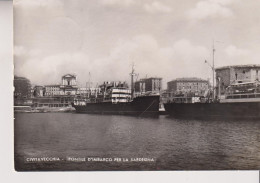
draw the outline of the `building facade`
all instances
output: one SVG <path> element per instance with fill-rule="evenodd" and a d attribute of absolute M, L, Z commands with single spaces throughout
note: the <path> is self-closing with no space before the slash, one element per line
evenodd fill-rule
<path fill-rule="evenodd" d="M 79 95 L 86 96 L 87 92 L 87 88 L 85 87 L 78 87 L 76 94 Z"/>
<path fill-rule="evenodd" d="M 61 95 L 62 91 L 61 93 L 60 85 L 45 85 L 44 90 L 44 94 L 45 92 L 44 96 L 56 96 Z"/>
<path fill-rule="evenodd" d="M 72 74 L 67 74 L 63 76 L 62 77 L 62 85 L 60 85 L 60 95 L 76 95 L 78 87 L 77 86 L 76 80 L 77 80 L 76 76 Z"/>
<path fill-rule="evenodd" d="M 157 93 L 161 91 L 162 89 L 162 78 L 154 77 L 150 78 L 148 78 L 142 79 L 140 80 L 135 82 L 134 88 L 136 93 L 153 92 L 157 92 Z"/>
<path fill-rule="evenodd" d="M 96 88 L 92 87 L 91 88 L 79 87 L 77 91 L 77 95 L 85 96 L 86 97 L 97 96 L 101 91 L 101 89 L 100 88 Z"/>
<path fill-rule="evenodd" d="M 32 107 L 67 107 L 71 105 L 71 101 L 72 103 L 74 98 L 73 96 L 46 96 L 42 97 L 36 97 L 32 99 Z"/>
<path fill-rule="evenodd" d="M 76 94 L 77 94 L 77 90 L 78 88 L 76 84 L 76 75 L 67 74 L 63 76 L 62 75 L 62 80 L 61 85 L 58 84 L 54 85 L 36 86 L 34 88 L 34 95 L 33 93 L 34 98 L 32 99 L 33 103 L 32 106 L 35 107 L 65 107 L 70 106 L 73 101 Z"/>
<path fill-rule="evenodd" d="M 167 93 L 169 94 L 169 98 L 170 97 L 177 95 L 188 95 L 199 96 L 203 96 L 208 89 L 209 91 L 209 81 L 198 78 L 178 78 L 176 79 L 171 81 L 167 83 Z"/>
<path fill-rule="evenodd" d="M 260 77 L 260 65 L 236 65 L 234 66 L 229 66 L 217 68 L 215 69 L 216 73 L 216 83 L 217 93 L 221 95 L 222 95 L 225 93 L 225 89 L 232 84 L 244 83 L 249 82 L 259 81 Z M 220 87 L 220 92 L 219 90 Z"/>

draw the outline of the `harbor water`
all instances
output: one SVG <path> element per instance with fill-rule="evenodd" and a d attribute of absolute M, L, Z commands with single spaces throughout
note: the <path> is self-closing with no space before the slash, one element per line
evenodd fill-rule
<path fill-rule="evenodd" d="M 19 171 L 29 171 L 54 170 L 58 171 L 67 170 L 152 170 L 260 170 L 260 120 L 241 120 L 237 121 L 227 120 L 194 120 L 176 119 L 165 116 L 160 116 L 157 118 L 144 118 L 128 116 L 112 115 L 99 115 L 68 113 L 15 113 L 14 127 L 15 139 L 15 168 Z"/>

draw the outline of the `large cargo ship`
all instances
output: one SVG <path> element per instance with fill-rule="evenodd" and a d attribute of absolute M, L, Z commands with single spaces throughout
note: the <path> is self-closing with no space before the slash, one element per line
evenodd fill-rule
<path fill-rule="evenodd" d="M 134 72 L 132 69 L 131 78 L 131 91 L 125 84 L 112 82 L 104 84 L 102 88 L 101 93 L 91 97 L 76 97 L 72 105 L 76 110 L 77 113 L 84 113 L 105 114 L 116 114 L 123 115 L 146 116 L 158 116 L 159 112 L 159 108 L 160 96 L 159 94 L 151 94 L 135 96 L 133 89 L 133 80 Z"/>
<path fill-rule="evenodd" d="M 75 100 L 75 101 L 72 105 L 76 110 L 77 113 L 85 113 L 106 114 L 118 114 L 125 115 L 146 116 L 155 116 L 159 114 L 159 95 L 154 95 L 156 96 L 141 96 L 133 98 L 133 100 L 125 101 L 121 101 L 124 99 L 114 99 L 99 101 L 93 101 L 93 102 L 86 100 Z"/>
<path fill-rule="evenodd" d="M 222 96 L 215 100 L 210 100 L 209 98 L 197 97 L 176 97 L 164 104 L 165 109 L 169 115 L 176 117 L 193 118 L 231 118 L 235 119 L 252 118 L 256 118 L 256 119 L 260 118 L 260 84 L 258 80 L 254 82 L 250 82 L 233 84 L 227 87 L 225 95 Z"/>

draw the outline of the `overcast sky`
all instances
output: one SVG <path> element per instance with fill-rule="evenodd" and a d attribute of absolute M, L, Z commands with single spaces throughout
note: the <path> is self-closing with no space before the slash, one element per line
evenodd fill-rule
<path fill-rule="evenodd" d="M 91 81 L 100 83 L 106 80 L 130 80 L 129 74 L 131 70 L 131 65 L 134 61 L 136 72 L 140 74 L 138 78 L 158 76 L 163 78 L 164 83 L 178 77 L 198 77 L 206 79 L 211 77 L 211 69 L 204 61 L 212 62 L 212 46 L 214 38 L 216 47 L 215 60 L 215 66 L 221 66 L 243 64 L 260 64 L 260 15 L 259 11 L 260 1 L 252 0 L 131 0 L 14 0 L 14 31 L 15 75 L 27 77 L 33 84 L 51 84 L 60 83 L 62 74 L 71 73 L 77 74 L 79 84 L 84 85 L 89 79 L 89 71 L 91 76 Z"/>

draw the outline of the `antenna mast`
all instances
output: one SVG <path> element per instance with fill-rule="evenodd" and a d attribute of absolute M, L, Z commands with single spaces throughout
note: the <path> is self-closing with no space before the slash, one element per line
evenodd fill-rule
<path fill-rule="evenodd" d="M 215 63 L 214 59 L 215 51 L 216 51 L 214 45 L 214 38 L 213 41 L 213 51 L 212 49 L 213 53 L 213 63 L 212 67 L 213 77 L 213 101 L 215 98 L 215 68 L 214 61 Z"/>

